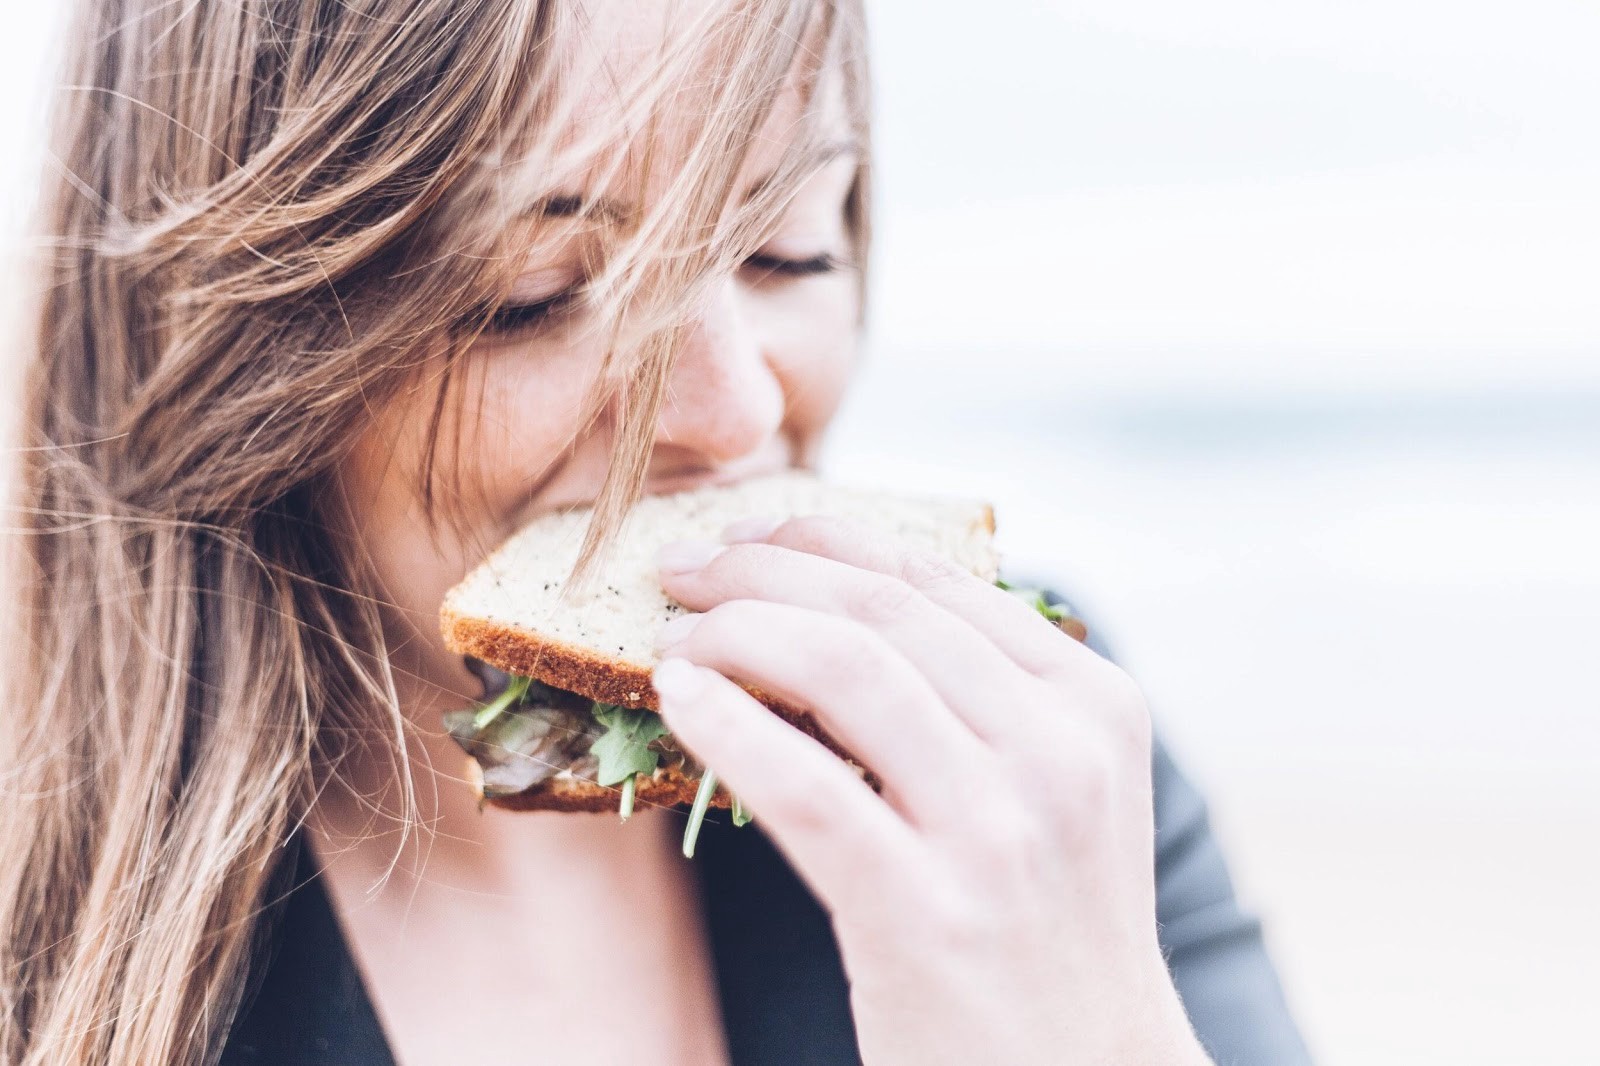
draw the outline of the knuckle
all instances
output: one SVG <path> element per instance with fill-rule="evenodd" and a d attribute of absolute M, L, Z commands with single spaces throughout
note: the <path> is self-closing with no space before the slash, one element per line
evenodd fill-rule
<path fill-rule="evenodd" d="M 846 622 L 837 628 L 837 639 L 832 641 L 828 656 L 832 669 L 839 678 L 858 679 L 884 676 L 890 665 L 886 647 L 881 638 L 866 625 Z"/>
<path fill-rule="evenodd" d="M 1101 665 L 1099 681 L 1108 697 L 1119 706 L 1141 705 L 1144 701 L 1142 689 L 1138 684 L 1127 672 L 1105 660 L 1100 660 Z"/>
<path fill-rule="evenodd" d="M 1108 664 L 1100 680 L 1103 704 L 1107 712 L 1107 727 L 1118 742 L 1130 753 L 1149 752 L 1152 735 L 1152 724 L 1147 702 L 1142 689 L 1132 677 L 1121 669 Z"/>
<path fill-rule="evenodd" d="M 961 582 L 970 576 L 953 562 L 945 558 L 914 551 L 907 551 L 902 555 L 898 568 L 900 577 L 910 588 L 925 590 L 947 586 Z"/>
<path fill-rule="evenodd" d="M 902 620 L 916 607 L 921 595 L 916 589 L 900 580 L 892 578 L 875 578 L 866 582 L 851 597 L 848 607 L 850 615 L 869 625 L 886 625 Z"/>
<path fill-rule="evenodd" d="M 842 520 L 831 516 L 817 515 L 802 515 L 789 518 L 778 527 L 768 542 L 797 550 L 813 552 L 824 549 L 844 535 L 845 528 Z"/>
<path fill-rule="evenodd" d="M 1112 665 L 1085 645 L 1069 638 L 1045 619 L 1035 614 L 1029 625 L 1038 623 L 1055 631 L 1048 645 L 1050 651 L 1041 654 L 1040 677 L 1052 685 L 1069 686 L 1079 683 L 1086 673 L 1091 677 L 1103 665 L 1108 667 Z"/>
<path fill-rule="evenodd" d="M 699 620 L 684 640 L 684 646 L 701 648 L 720 647 L 737 647 L 743 643 L 743 637 L 759 625 L 762 607 L 757 600 L 733 599 L 717 604 L 701 614 Z"/>
<path fill-rule="evenodd" d="M 774 549 L 770 545 L 757 543 L 740 543 L 724 547 L 699 573 L 701 577 L 720 581 L 726 584 L 737 584 L 747 582 L 752 577 L 773 564 Z"/>
<path fill-rule="evenodd" d="M 727 546 L 695 576 L 702 595 L 725 602 L 760 595 L 762 589 L 770 585 L 772 576 L 794 566 L 794 562 L 788 550 L 766 543 L 742 543 Z"/>

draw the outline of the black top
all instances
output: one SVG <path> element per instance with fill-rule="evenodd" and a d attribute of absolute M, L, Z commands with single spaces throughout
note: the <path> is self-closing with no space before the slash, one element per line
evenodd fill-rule
<path fill-rule="evenodd" d="M 755 823 L 742 829 L 707 819 L 697 849 L 702 905 L 711 944 L 729 1052 L 736 1066 L 839 1066 L 858 1062 L 846 979 L 827 915 Z M 1264 945 L 1259 922 L 1238 904 L 1202 799 L 1158 742 L 1153 756 L 1159 937 L 1178 990 L 1199 1036 L 1219 1066 L 1295 1066 L 1311 1061 L 1290 1014 Z M 394 1066 L 394 1059 L 323 886 L 305 853 L 290 867 L 296 887 L 264 928 L 251 994 L 224 1049 L 221 1066 Z"/>

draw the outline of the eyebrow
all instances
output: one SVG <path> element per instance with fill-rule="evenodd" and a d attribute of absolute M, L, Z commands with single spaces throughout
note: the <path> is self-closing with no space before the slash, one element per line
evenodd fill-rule
<path fill-rule="evenodd" d="M 627 212 L 621 204 L 609 197 L 591 201 L 579 193 L 562 192 L 540 199 L 520 217 L 571 218 L 591 213 L 610 221 L 616 221 L 626 216 Z M 859 153 L 860 149 L 856 139 L 844 139 L 825 144 L 820 148 L 817 165 L 819 169 L 842 157 Z M 776 174 L 768 174 L 752 182 L 745 192 L 743 199 L 747 201 L 768 186 L 775 178 Z"/>

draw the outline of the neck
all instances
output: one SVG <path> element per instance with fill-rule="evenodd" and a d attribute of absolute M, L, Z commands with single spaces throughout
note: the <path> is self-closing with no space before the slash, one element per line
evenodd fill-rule
<path fill-rule="evenodd" d="M 461 772 L 465 757 L 443 733 L 438 716 L 458 699 L 407 701 L 409 751 L 403 771 L 414 784 L 415 821 L 408 824 L 402 774 L 383 758 L 341 765 L 341 784 L 325 789 L 308 830 L 330 899 L 399 1059 L 418 1062 L 513 1061 L 526 1055 L 526 1032 L 538 1033 L 555 1058 L 618 1062 L 637 1060 L 640 1046 L 661 1066 L 726 1062 L 713 965 L 693 867 L 676 852 L 681 815 L 645 810 L 623 827 L 614 816 L 481 810 Z M 440 1019 L 517 1019 L 516 1026 L 478 1025 L 469 1033 Z M 597 993 L 603 997 L 605 1019 L 595 1013 Z"/>

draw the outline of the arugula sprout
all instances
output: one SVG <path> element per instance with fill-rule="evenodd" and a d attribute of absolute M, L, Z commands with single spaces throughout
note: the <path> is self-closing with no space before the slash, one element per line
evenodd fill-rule
<path fill-rule="evenodd" d="M 519 701 L 527 691 L 531 682 L 531 678 L 513 675 L 505 689 L 493 700 L 475 712 L 472 720 L 473 730 L 481 730 L 491 724 L 507 709 Z"/>
<path fill-rule="evenodd" d="M 686 858 L 693 858 L 697 839 L 706 813 L 718 784 L 716 774 L 708 768 L 704 772 L 692 806 L 682 843 L 682 852 Z"/>
<path fill-rule="evenodd" d="M 1058 622 L 1076 617 L 1070 607 L 1064 603 L 1056 604 L 1042 603 L 1038 608 L 1045 618 L 1053 622 Z"/>
<path fill-rule="evenodd" d="M 622 783 L 621 794 L 619 804 L 619 821 L 626 822 L 633 813 L 636 795 L 636 785 L 637 775 L 630 774 Z"/>
<path fill-rule="evenodd" d="M 603 786 L 622 785 L 619 813 L 621 820 L 626 821 L 632 814 L 636 788 L 636 775 L 653 773 L 659 764 L 660 754 L 648 746 L 655 740 L 665 735 L 667 731 L 659 716 L 648 709 L 624 707 L 597 702 L 593 705 L 592 714 L 607 731 L 591 746 L 591 753 L 598 759 L 597 782 Z"/>

